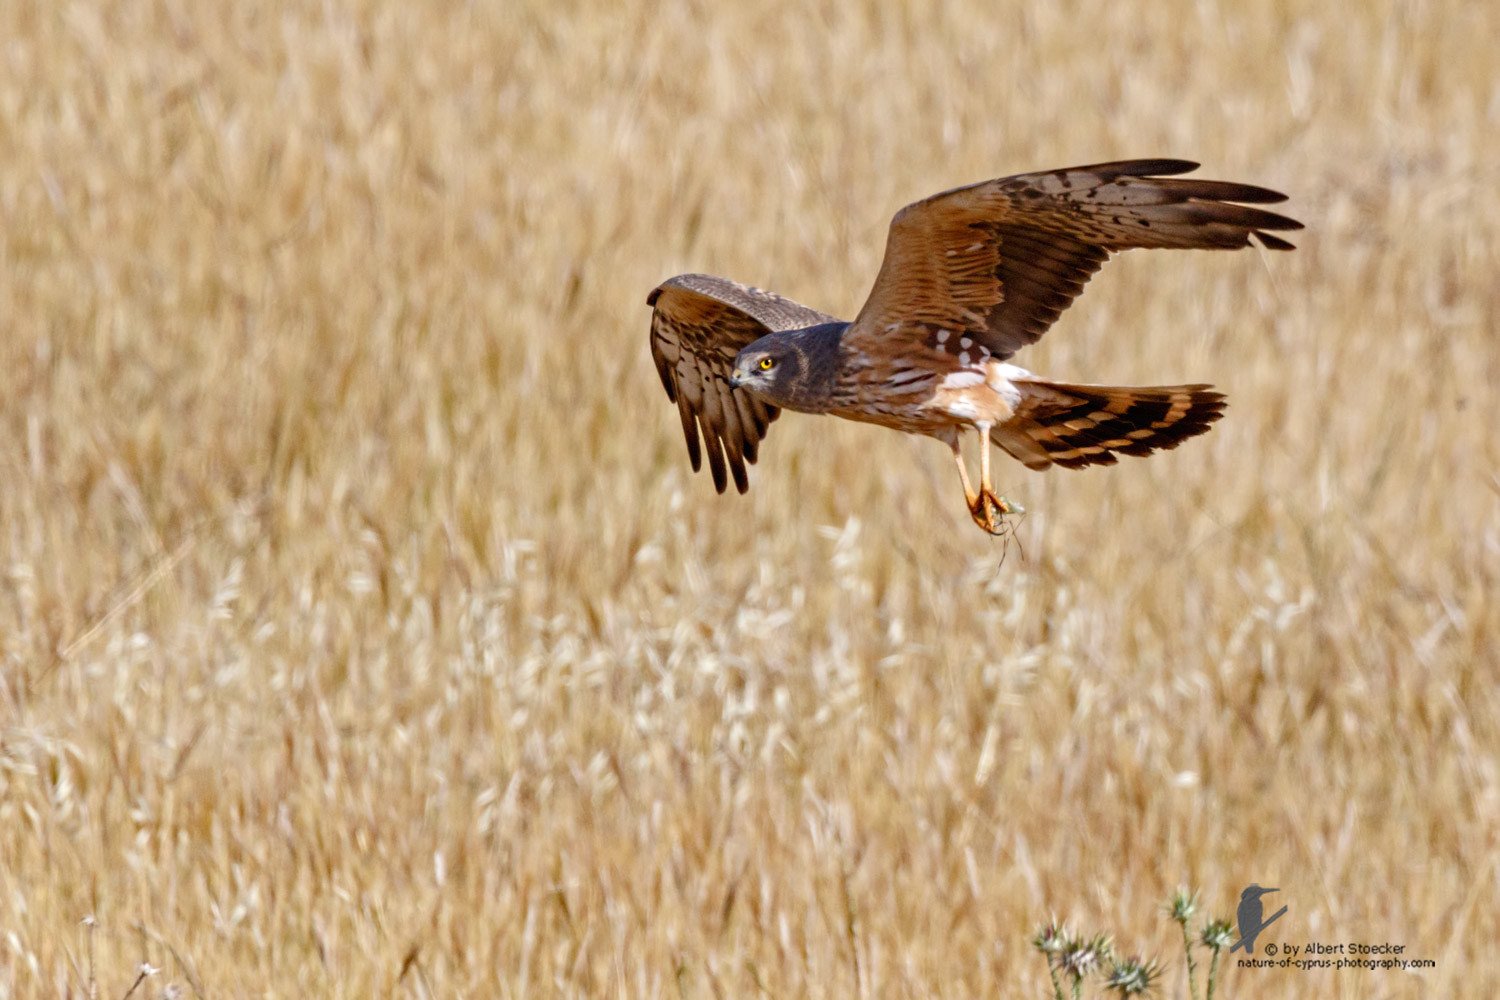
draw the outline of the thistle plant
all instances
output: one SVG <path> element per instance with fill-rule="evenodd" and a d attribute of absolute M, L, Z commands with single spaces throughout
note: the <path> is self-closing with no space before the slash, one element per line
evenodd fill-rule
<path fill-rule="evenodd" d="M 1196 965 L 1191 945 L 1188 926 L 1190 921 L 1197 911 L 1197 894 L 1179 887 L 1168 902 L 1168 912 L 1171 919 L 1179 925 L 1182 935 L 1190 997 L 1196 1000 L 1198 993 L 1195 976 Z"/>
<path fill-rule="evenodd" d="M 1053 921 L 1039 931 L 1031 943 L 1045 956 L 1054 992 L 1054 1000 L 1063 1000 L 1063 992 L 1058 974 L 1061 956 L 1070 941 L 1070 935 L 1066 928 Z"/>
<path fill-rule="evenodd" d="M 1038 932 L 1031 943 L 1046 957 L 1054 992 L 1054 1000 L 1064 1000 L 1063 977 L 1068 981 L 1068 996 L 1080 999 L 1084 980 L 1107 965 L 1113 970 L 1118 967 L 1111 938 L 1101 932 L 1090 937 L 1076 936 L 1064 926 L 1060 926 L 1054 921 Z"/>
<path fill-rule="evenodd" d="M 1112 962 L 1110 974 L 1105 980 L 1104 985 L 1106 989 L 1116 991 L 1122 998 L 1146 994 L 1155 987 L 1160 976 L 1161 966 L 1155 960 L 1144 961 L 1137 956 L 1126 960 Z"/>
<path fill-rule="evenodd" d="M 1211 949 L 1212 955 L 1206 996 L 1206 1000 L 1213 1000 L 1217 979 L 1219 960 L 1223 951 L 1231 946 L 1234 938 L 1232 923 L 1225 919 L 1217 919 L 1204 926 L 1200 939 L 1203 946 Z"/>
<path fill-rule="evenodd" d="M 1100 974 L 1098 986 L 1123 998 L 1147 995 L 1159 985 L 1163 969 L 1160 962 L 1135 956 L 1125 958 L 1117 954 L 1110 936 L 1101 932 L 1090 936 L 1076 935 L 1065 926 L 1053 921 L 1039 931 L 1031 943 L 1046 959 L 1053 989 L 1053 1000 L 1082 997 L 1084 981 L 1096 973 Z M 1167 902 L 1165 912 L 1181 929 L 1190 998 L 1199 1000 L 1195 947 L 1208 948 L 1212 955 L 1207 981 L 1206 1000 L 1214 1000 L 1221 954 L 1233 942 L 1233 926 L 1228 920 L 1216 919 L 1203 925 L 1195 942 L 1189 926 L 1199 910 L 1196 894 L 1180 888 Z"/>
<path fill-rule="evenodd" d="M 1098 969 L 1106 962 L 1112 960 L 1111 939 L 1105 934 L 1098 934 L 1086 940 L 1081 938 L 1069 941 L 1060 956 L 1060 963 L 1063 969 L 1073 980 L 1076 984 Z"/>

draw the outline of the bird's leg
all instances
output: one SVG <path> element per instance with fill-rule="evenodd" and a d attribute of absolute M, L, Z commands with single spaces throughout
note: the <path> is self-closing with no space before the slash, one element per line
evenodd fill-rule
<path fill-rule="evenodd" d="M 954 433 L 949 442 L 958 469 L 965 495 L 967 505 L 971 515 L 980 526 L 988 529 L 985 522 L 981 516 L 980 496 L 972 486 L 962 454 L 958 434 Z"/>
<path fill-rule="evenodd" d="M 979 434 L 981 479 L 980 488 L 977 498 L 977 512 L 975 499 L 970 501 L 970 511 L 977 523 L 991 534 L 1003 534 L 1005 530 L 1003 519 L 1008 514 L 1020 512 L 1020 507 L 993 493 L 990 466 L 991 443 L 989 433 L 992 426 L 988 423 L 976 423 L 976 429 Z"/>
<path fill-rule="evenodd" d="M 991 443 L 989 438 L 990 424 L 981 422 L 977 427 L 980 445 L 981 491 L 981 498 L 987 500 L 993 496 L 991 485 Z"/>
<path fill-rule="evenodd" d="M 977 492 L 972 485 L 962 454 L 959 434 L 955 431 L 946 440 L 952 450 L 964 490 L 967 507 L 975 523 L 992 535 L 1005 535 L 1009 529 L 1003 519 L 1008 514 L 1020 512 L 1022 508 L 994 494 L 990 485 L 989 442 L 988 434 L 990 424 L 981 424 L 976 427 L 980 431 L 981 443 L 981 485 Z"/>
<path fill-rule="evenodd" d="M 991 534 L 1000 534 L 1000 527 L 995 517 L 990 504 L 986 502 L 984 493 L 975 490 L 970 480 L 962 454 L 959 435 L 955 431 L 948 443 L 952 449 L 963 487 L 967 506 L 975 523 Z"/>

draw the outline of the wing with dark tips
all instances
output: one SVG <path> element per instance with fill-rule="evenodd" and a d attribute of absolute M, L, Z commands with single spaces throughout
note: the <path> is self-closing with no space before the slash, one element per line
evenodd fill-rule
<path fill-rule="evenodd" d="M 646 303 L 654 307 L 650 338 L 652 356 L 668 397 L 677 404 L 693 470 L 701 469 L 700 430 L 716 489 L 724 493 L 730 472 L 740 494 L 749 490 L 745 464 L 756 462 L 759 444 L 780 410 L 729 384 L 734 358 L 742 348 L 768 333 L 801 328 L 837 321 L 832 317 L 770 292 L 711 275 L 687 274 L 668 279 L 650 293 Z"/>
<path fill-rule="evenodd" d="M 929 340 L 954 353 L 971 350 L 1004 359 L 1040 338 L 1112 253 L 1133 248 L 1233 249 L 1248 246 L 1252 237 L 1268 249 L 1289 250 L 1293 245 L 1269 232 L 1302 229 L 1300 222 L 1253 206 L 1286 200 L 1281 193 L 1245 184 L 1174 177 L 1198 167 L 1190 161 L 1154 159 L 1117 162 L 1018 175 L 940 193 L 904 208 L 892 220 L 883 264 L 868 299 L 846 338 L 851 346 L 895 336 Z"/>

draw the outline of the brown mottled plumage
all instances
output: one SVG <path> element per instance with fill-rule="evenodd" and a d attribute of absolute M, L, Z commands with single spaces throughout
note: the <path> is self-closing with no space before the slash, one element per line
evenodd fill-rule
<path fill-rule="evenodd" d="M 884 261 L 866 303 L 850 324 L 769 292 L 708 275 L 678 275 L 652 291 L 651 352 L 669 397 L 678 404 L 693 466 L 700 469 L 699 428 L 718 491 L 727 488 L 726 463 L 741 493 L 749 489 L 745 468 L 781 407 L 835 415 L 939 438 L 953 448 L 972 517 L 992 533 L 1008 507 L 990 489 L 988 444 L 981 449 L 981 487 L 974 491 L 959 452 L 959 431 L 969 428 L 1034 469 L 1115 463 L 1115 454 L 1144 455 L 1204 432 L 1223 412 L 1225 398 L 1206 385 L 1136 388 L 1050 382 L 1006 361 L 1043 334 L 1112 253 L 1133 248 L 1240 249 L 1253 238 L 1269 249 L 1290 250 L 1292 245 L 1267 231 L 1303 228 L 1291 219 L 1250 205 L 1285 201 L 1285 195 L 1251 185 L 1171 177 L 1198 166 L 1181 160 L 1136 160 L 1020 175 L 947 191 L 905 207 L 892 220 Z"/>

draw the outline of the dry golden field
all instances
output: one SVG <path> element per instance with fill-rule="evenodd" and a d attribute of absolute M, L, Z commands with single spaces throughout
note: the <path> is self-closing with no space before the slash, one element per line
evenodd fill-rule
<path fill-rule="evenodd" d="M 1281 887 L 1275 940 L 1393 942 L 1436 966 L 1420 972 L 1227 969 L 1220 997 L 1490 997 L 1500 992 L 1500 393 L 1500 5 L 1462 0 L 891 4 L 548 3 L 543 0 L 5 0 L 0 13 L 0 997 L 89 996 L 89 916 L 99 997 L 123 996 L 144 960 L 160 970 L 135 997 L 1042 997 L 1048 974 L 1027 939 L 1053 915 L 1171 961 L 1162 996 L 1186 995 L 1161 900 L 1182 883 L 1227 917 L 1246 883 Z M 1225 421 L 1172 453 L 1103 469 L 1033 473 L 1001 456 L 997 485 L 1031 510 L 1008 554 L 971 525 L 944 446 L 877 428 L 789 414 L 774 427 L 744 498 L 695 476 L 647 353 L 647 290 L 682 270 L 723 273 L 852 317 L 876 271 L 890 214 L 915 197 L 988 176 L 1131 156 L 1194 157 L 1206 176 L 1278 187 L 1307 227 L 1294 254 L 1126 254 L 1019 363 L 1062 379 L 1116 383 L 1215 382 L 1231 399 Z"/>

